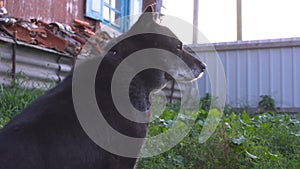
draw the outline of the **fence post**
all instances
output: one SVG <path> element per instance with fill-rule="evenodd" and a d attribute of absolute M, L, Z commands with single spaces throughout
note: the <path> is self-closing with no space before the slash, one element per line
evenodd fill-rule
<path fill-rule="evenodd" d="M 17 47 L 16 37 L 17 31 L 14 31 L 13 34 L 13 39 L 14 43 L 12 45 L 12 79 L 14 80 L 16 77 L 16 45 Z"/>
<path fill-rule="evenodd" d="M 242 40 L 242 0 L 237 0 L 237 40 Z"/>
<path fill-rule="evenodd" d="M 198 25 L 199 27 L 198 22 L 198 12 L 199 4 L 199 0 L 194 0 L 193 20 L 193 44 L 196 44 L 198 41 Z"/>

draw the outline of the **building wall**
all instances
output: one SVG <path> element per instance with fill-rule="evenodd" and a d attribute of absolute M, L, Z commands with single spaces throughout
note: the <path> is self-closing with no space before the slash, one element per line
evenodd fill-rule
<path fill-rule="evenodd" d="M 6 7 L 9 13 L 9 15 L 16 17 L 25 18 L 25 19 L 36 18 L 46 22 L 53 22 L 55 21 L 60 22 L 71 23 L 75 18 L 83 20 L 90 20 L 84 17 L 85 9 L 85 0 L 58 0 L 60 1 L 54 0 L 4 0 L 5 7 Z"/>
<path fill-rule="evenodd" d="M 72 23 L 74 19 L 78 19 L 87 21 L 93 25 L 94 25 L 100 22 L 86 17 L 85 16 L 85 12 L 86 0 L 4 0 L 4 4 L 8 11 L 10 16 L 22 18 L 27 19 L 36 18 L 41 20 L 45 22 L 57 22 L 68 23 L 68 24 Z M 149 4 L 153 3 L 157 0 L 143 0 L 143 8 Z"/>

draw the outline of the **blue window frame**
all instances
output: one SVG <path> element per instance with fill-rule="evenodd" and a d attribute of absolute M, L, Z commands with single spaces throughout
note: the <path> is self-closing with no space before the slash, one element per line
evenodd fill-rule
<path fill-rule="evenodd" d="M 124 16 L 138 14 L 141 10 L 141 8 L 142 0 L 87 0 L 86 3 L 86 16 L 91 18 L 94 19 L 99 20 L 103 23 L 110 26 L 115 29 L 121 32 L 123 32 L 127 30 L 129 26 L 130 22 L 126 21 L 126 19 L 124 19 Z"/>

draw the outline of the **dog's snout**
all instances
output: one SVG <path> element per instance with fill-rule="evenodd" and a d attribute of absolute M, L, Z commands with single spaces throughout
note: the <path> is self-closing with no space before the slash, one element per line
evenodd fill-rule
<path fill-rule="evenodd" d="M 197 58 L 197 53 L 193 51 L 190 47 L 186 46 L 184 46 L 184 51 L 193 58 L 192 61 L 193 59 L 195 64 L 196 62 L 197 67 L 201 69 L 203 72 L 206 68 L 206 64 L 202 62 L 202 61 Z"/>
<path fill-rule="evenodd" d="M 200 62 L 200 68 L 204 71 L 206 68 L 206 64 L 201 61 Z"/>

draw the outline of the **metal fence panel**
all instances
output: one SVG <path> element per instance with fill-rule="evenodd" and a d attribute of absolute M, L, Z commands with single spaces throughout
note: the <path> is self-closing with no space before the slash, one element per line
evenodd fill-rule
<path fill-rule="evenodd" d="M 35 88 L 44 88 L 48 86 L 52 85 L 58 82 L 62 79 L 71 71 L 73 63 L 73 58 L 62 54 L 62 55 L 54 51 L 48 49 L 43 51 L 40 47 L 27 45 L 28 46 L 21 45 L 17 45 L 16 52 L 16 71 L 17 79 L 24 87 Z M 9 84 L 12 80 L 11 76 L 12 72 L 12 43 L 0 41 L 0 83 Z"/>
<path fill-rule="evenodd" d="M 292 39 L 266 40 L 262 41 L 236 42 L 214 44 L 219 56 L 222 61 L 227 80 L 227 104 L 236 107 L 242 107 L 246 106 L 253 107 L 257 107 L 262 95 L 269 95 L 275 99 L 276 105 L 284 110 L 300 110 L 300 90 L 298 86 L 300 85 L 300 68 L 298 65 L 300 62 L 300 39 L 294 38 Z M 209 84 L 209 78 L 207 74 L 203 78 L 199 80 L 199 84 L 200 94 L 206 93 L 210 93 Z M 211 51 L 204 49 L 205 45 L 194 45 L 191 47 L 196 48 L 198 54 L 204 57 L 209 57 Z"/>

